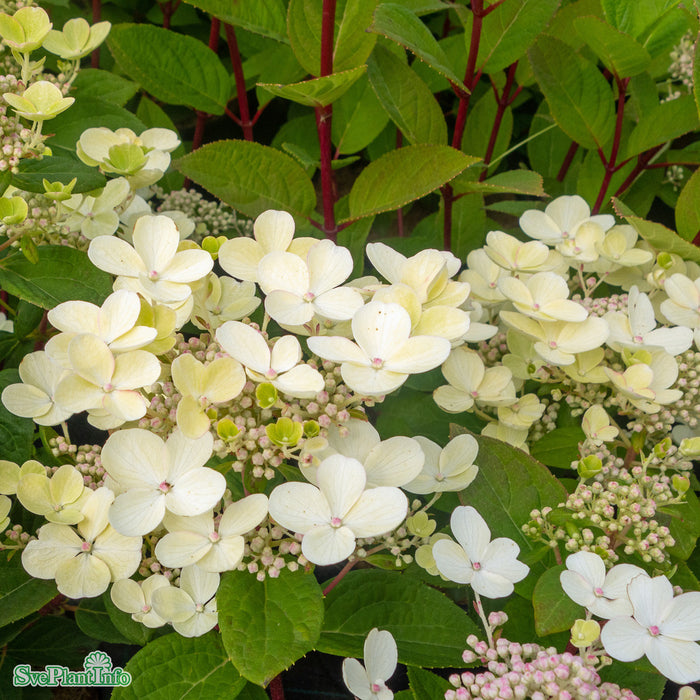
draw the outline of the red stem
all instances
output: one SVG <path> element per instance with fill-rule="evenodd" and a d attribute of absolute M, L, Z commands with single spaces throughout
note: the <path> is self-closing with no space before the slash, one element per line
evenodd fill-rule
<path fill-rule="evenodd" d="M 324 223 L 323 229 L 328 239 L 336 242 L 338 229 L 335 221 L 334 210 L 336 195 L 332 166 L 332 140 L 331 136 L 332 118 L 332 105 L 315 108 L 316 121 L 320 150 L 320 165 Z M 336 0 L 323 0 L 321 38 L 320 78 L 333 73 L 333 54 L 336 4 Z"/>
<path fill-rule="evenodd" d="M 323 591 L 323 595 L 326 596 L 347 574 L 358 562 L 360 560 L 356 559 L 351 561 L 348 561 L 338 574 L 336 575 L 330 583 Z"/>
<path fill-rule="evenodd" d="M 629 82 L 629 78 L 620 79 L 615 77 L 618 90 L 618 100 L 616 120 L 613 142 L 611 149 L 610 158 L 606 161 L 603 153 L 599 150 L 599 154 L 603 163 L 605 168 L 605 172 L 601 186 L 596 201 L 592 210 L 593 215 L 598 214 L 603 203 L 613 174 L 616 170 L 616 162 L 621 140 L 626 94 L 626 89 Z"/>
<path fill-rule="evenodd" d="M 253 132 L 252 128 L 253 124 L 250 118 L 250 113 L 246 90 L 241 58 L 238 47 L 235 31 L 233 26 L 227 23 L 224 25 L 235 81 L 238 105 L 243 133 L 245 141 L 253 141 Z"/>
<path fill-rule="evenodd" d="M 485 166 L 478 180 L 482 181 L 486 178 L 488 171 L 488 164 L 490 163 L 496 143 L 497 138 L 505 111 L 515 98 L 519 92 L 517 89 L 511 98 L 510 93 L 514 83 L 517 66 L 517 61 L 509 67 L 504 88 L 500 95 L 493 81 L 491 82 L 497 105 L 497 110 L 491 132 L 484 158 L 484 164 Z"/>
<path fill-rule="evenodd" d="M 92 0 L 92 24 L 95 24 L 101 20 L 101 0 Z M 100 51 L 99 47 L 92 52 L 91 57 L 91 68 L 99 68 L 99 63 Z"/>
<path fill-rule="evenodd" d="M 281 674 L 273 678 L 269 685 L 271 700 L 285 700 L 284 691 L 281 676 Z"/>
<path fill-rule="evenodd" d="M 646 169 L 656 167 L 656 164 L 649 166 L 648 164 L 651 159 L 663 146 L 663 145 L 653 148 L 641 154 L 637 158 L 637 163 L 633 169 L 623 182 L 615 193 L 614 197 L 619 197 L 624 191 L 628 189 L 637 177 Z"/>
<path fill-rule="evenodd" d="M 171 18 L 174 10 L 173 9 L 172 0 L 168 0 L 165 2 L 158 2 L 159 6 L 163 14 L 163 21 L 162 25 L 164 29 L 170 29 L 171 23 Z"/>
<path fill-rule="evenodd" d="M 562 183 L 569 169 L 577 151 L 579 147 L 579 144 L 573 141 L 567 152 L 563 162 L 559 171 L 555 179 Z"/>

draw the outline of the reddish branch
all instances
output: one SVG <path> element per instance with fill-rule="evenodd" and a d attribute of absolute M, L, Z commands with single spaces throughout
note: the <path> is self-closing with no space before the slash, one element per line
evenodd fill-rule
<path fill-rule="evenodd" d="M 165 2 L 158 2 L 159 6 L 163 14 L 163 21 L 162 26 L 166 29 L 170 29 L 171 25 L 171 20 L 172 16 L 178 8 L 182 0 L 177 0 L 174 3 L 173 0 L 168 0 Z"/>
<path fill-rule="evenodd" d="M 576 154 L 579 147 L 579 144 L 575 142 L 572 142 L 565 156 L 564 160 L 560 169 L 556 177 L 559 182 L 563 182 L 566 175 Z"/>
<path fill-rule="evenodd" d="M 242 129 L 245 140 L 249 141 L 253 141 L 253 122 L 250 118 L 250 113 L 246 90 L 241 58 L 238 47 L 235 31 L 233 26 L 229 24 L 224 25 L 235 80 L 237 99 L 240 116 L 240 125 Z"/>
<path fill-rule="evenodd" d="M 97 22 L 101 21 L 101 0 L 92 0 L 92 24 L 96 24 Z M 92 52 L 91 57 L 91 68 L 99 68 L 99 63 L 100 51 L 99 47 Z"/>
<path fill-rule="evenodd" d="M 281 676 L 281 674 L 272 679 L 269 685 L 271 700 L 284 700 L 284 691 Z"/>

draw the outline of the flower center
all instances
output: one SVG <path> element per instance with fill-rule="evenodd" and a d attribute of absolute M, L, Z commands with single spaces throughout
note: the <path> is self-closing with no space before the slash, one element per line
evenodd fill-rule
<path fill-rule="evenodd" d="M 382 687 L 380 684 L 375 682 L 371 684 L 370 688 L 371 692 L 375 693 L 379 693 L 382 689 Z"/>
<path fill-rule="evenodd" d="M 341 518 L 337 517 L 333 517 L 331 520 L 331 525 L 333 528 L 337 528 L 341 526 L 342 522 Z"/>
<path fill-rule="evenodd" d="M 603 592 L 602 588 L 598 587 L 594 589 L 594 594 L 599 597 L 603 596 Z"/>
<path fill-rule="evenodd" d="M 195 611 L 198 613 L 202 613 L 204 610 L 204 605 L 200 603 L 197 603 L 195 607 Z"/>
<path fill-rule="evenodd" d="M 557 344 L 555 340 L 554 342 L 553 340 L 549 342 L 549 344 L 550 348 L 555 349 L 557 348 Z"/>
<path fill-rule="evenodd" d="M 153 270 L 148 273 L 148 278 L 152 281 L 153 281 L 157 280 L 159 275 L 158 271 L 154 270 Z"/>
<path fill-rule="evenodd" d="M 143 613 L 147 613 L 150 612 L 151 608 L 151 606 L 147 604 L 144 604 L 141 609 Z"/>
<path fill-rule="evenodd" d="M 265 373 L 265 377 L 271 379 L 275 379 L 277 376 L 277 371 L 272 368 L 269 368 Z"/>
<path fill-rule="evenodd" d="M 158 489 L 162 491 L 164 493 L 168 493 L 169 491 L 172 487 L 168 482 L 164 481 L 159 484 Z"/>
<path fill-rule="evenodd" d="M 635 335 L 633 338 L 634 342 L 637 343 L 643 343 L 643 337 L 639 335 Z"/>
<path fill-rule="evenodd" d="M 115 386 L 111 383 L 108 383 L 103 386 L 103 391 L 106 393 L 113 391 L 114 387 Z"/>
<path fill-rule="evenodd" d="M 81 550 L 84 552 L 90 552 L 92 547 L 91 543 L 87 542 L 83 542 L 81 545 Z"/>
<path fill-rule="evenodd" d="M 440 472 L 438 472 L 435 477 L 435 480 L 439 482 L 442 482 L 445 478 L 445 476 Z"/>
<path fill-rule="evenodd" d="M 384 363 L 383 359 L 379 358 L 372 358 L 371 361 L 371 366 L 376 369 L 381 369 Z"/>
<path fill-rule="evenodd" d="M 660 631 L 658 626 L 652 625 L 654 626 L 649 627 L 648 629 L 650 634 L 655 637 L 659 635 Z"/>
<path fill-rule="evenodd" d="M 220 537 L 219 533 L 214 531 L 215 532 L 210 533 L 209 538 L 212 543 L 216 543 L 220 538 Z"/>
<path fill-rule="evenodd" d="M 304 293 L 303 300 L 307 302 L 311 302 L 315 299 L 315 295 L 311 292 Z"/>
<path fill-rule="evenodd" d="M 474 570 L 479 571 L 482 567 L 483 566 L 479 563 L 481 562 L 474 562 L 472 565 L 472 566 Z"/>

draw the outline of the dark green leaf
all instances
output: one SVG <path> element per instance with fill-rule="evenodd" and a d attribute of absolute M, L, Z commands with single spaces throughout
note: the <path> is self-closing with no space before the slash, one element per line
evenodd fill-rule
<path fill-rule="evenodd" d="M 696 170 L 687 182 L 679 195 L 675 214 L 676 226 L 679 235 L 685 240 L 692 241 L 700 231 L 700 171 Z"/>
<path fill-rule="evenodd" d="M 21 619 L 41 608 L 58 595 L 54 580 L 35 579 L 25 572 L 21 565 L 20 556 L 16 556 L 8 562 L 5 554 L 0 559 L 0 628 Z M 16 375 L 15 370 L 3 370 L 0 374 L 0 386 L 5 387 L 4 379 L 8 371 Z M 3 449 L 3 458 L 12 460 L 12 457 L 7 457 Z M 4 407 L 0 407 L 0 412 L 5 411 Z"/>
<path fill-rule="evenodd" d="M 318 650 L 342 656 L 362 657 L 364 640 L 373 627 L 389 630 L 397 641 L 399 661 L 410 665 L 422 665 L 432 667 L 459 666 L 466 636 L 478 632 L 477 626 L 464 611 L 440 592 L 413 578 L 399 573 L 377 570 L 351 571 L 326 597 L 326 612 Z"/>
<path fill-rule="evenodd" d="M 644 34 L 647 29 L 655 24 L 664 12 L 678 4 L 679 0 L 600 0 L 608 23 L 617 29 L 636 38 Z"/>
<path fill-rule="evenodd" d="M 626 663 L 616 662 L 609 666 L 600 669 L 600 675 L 603 682 L 617 683 L 620 687 L 629 689 L 638 697 L 647 700 L 660 700 L 665 697 L 664 690 L 668 681 L 649 664 L 646 669 L 640 669 L 641 662 Z"/>
<path fill-rule="evenodd" d="M 667 548 L 667 552 L 678 559 L 687 560 L 694 551 L 697 539 L 700 535 L 700 502 L 692 488 L 686 494 L 684 503 L 662 507 L 658 510 L 656 519 L 662 524 L 669 527 L 671 536 L 676 540 L 674 546 Z"/>
<path fill-rule="evenodd" d="M 417 667 L 409 666 L 407 670 L 410 686 L 414 700 L 424 700 L 428 698 L 442 698 L 447 690 L 454 689 L 449 681 L 428 671 Z"/>
<path fill-rule="evenodd" d="M 240 673 L 249 680 L 263 686 L 302 656 L 313 649 L 319 637 L 323 615 L 323 597 L 321 589 L 313 575 L 299 571 L 294 573 L 284 568 L 277 579 L 268 577 L 262 582 L 257 581 L 247 572 L 231 571 L 224 574 L 217 595 L 217 602 L 221 634 L 226 651 Z"/>
<path fill-rule="evenodd" d="M 660 104 L 649 112 L 643 115 L 639 122 L 630 135 L 625 152 L 625 158 L 631 157 L 696 129 L 700 126 L 700 122 L 697 109 L 692 96 L 686 95 Z"/>
<path fill-rule="evenodd" d="M 127 664 L 124 670 L 130 673 L 133 679 L 130 686 L 116 688 L 112 694 L 113 700 L 182 700 L 210 700 L 214 698 L 237 698 L 246 684 L 227 656 L 218 633 L 212 631 L 202 637 L 186 638 L 174 633 L 160 638 L 150 643 L 137 653 Z"/>
<path fill-rule="evenodd" d="M 377 46 L 368 63 L 368 77 L 377 97 L 384 109 L 408 142 L 412 144 L 430 143 L 443 145 L 447 143 L 447 127 L 442 111 L 427 85 L 399 58 L 382 46 Z"/>
<path fill-rule="evenodd" d="M 426 145 L 417 145 L 406 147 L 387 153 L 368 165 L 359 175 L 349 195 L 350 219 L 364 217 L 398 208 L 435 190 L 450 180 L 479 159 L 465 154 L 448 146 Z"/>
<path fill-rule="evenodd" d="M 46 156 L 40 160 L 28 159 L 21 160 L 18 166 L 17 171 L 12 177 L 12 185 L 25 191 L 44 194 L 45 190 L 43 184 L 44 179 L 53 182 L 59 181 L 66 185 L 77 177 L 77 181 L 72 190 L 73 194 L 83 193 L 102 188 L 106 183 L 106 179 L 97 168 L 88 166 L 73 156 L 60 154 L 62 155 Z"/>
<path fill-rule="evenodd" d="M 497 174 L 483 181 L 469 179 L 458 176 L 453 183 L 453 188 L 456 193 L 462 193 L 483 192 L 484 194 L 509 193 L 519 194 L 542 197 L 546 196 L 543 186 L 542 176 L 535 172 L 527 170 L 513 170 Z"/>
<path fill-rule="evenodd" d="M 309 107 L 320 107 L 328 105 L 341 97 L 366 71 L 366 66 L 362 65 L 354 69 L 342 72 L 337 72 L 327 76 L 287 85 L 282 85 L 266 83 L 258 83 L 258 87 L 262 88 L 274 95 Z"/>
<path fill-rule="evenodd" d="M 188 177 L 231 206 L 250 217 L 255 217 L 269 208 L 286 210 L 298 217 L 305 217 L 312 212 L 317 201 L 313 185 L 301 166 L 292 158 L 268 146 L 241 140 L 230 140 L 210 143 L 176 161 L 173 165 Z"/>
<path fill-rule="evenodd" d="M 596 66 L 591 62 L 576 53 L 565 43 L 553 37 L 548 36 L 539 40 L 528 53 L 535 76 L 547 100 L 552 114 L 560 128 L 571 138 L 585 147 L 592 149 L 605 146 L 611 137 L 614 129 L 614 117 L 615 111 L 612 90 Z"/>
<path fill-rule="evenodd" d="M 44 310 L 38 307 L 25 301 L 21 300 L 17 307 L 17 315 L 14 322 L 14 334 L 17 338 L 22 339 L 35 330 L 42 320 Z"/>
<path fill-rule="evenodd" d="M 585 435 L 581 427 L 561 427 L 547 433 L 541 438 L 532 444 L 530 451 L 533 457 L 550 467 L 570 468 L 572 461 L 579 460 L 578 444 L 585 439 Z"/>
<path fill-rule="evenodd" d="M 111 598 L 109 592 L 105 592 L 102 597 L 102 603 L 106 611 L 110 621 L 119 634 L 128 639 L 130 643 L 143 646 L 152 638 L 156 631 L 155 629 L 148 628 L 132 619 L 130 614 L 123 611 L 116 607 Z"/>
<path fill-rule="evenodd" d="M 284 0 L 257 0 L 253 3 L 249 2 L 233 2 L 229 0 L 185 0 L 190 4 L 203 10 L 227 23 L 254 33 L 269 37 L 278 41 L 288 42 L 286 27 L 286 9 Z"/>
<path fill-rule="evenodd" d="M 486 215 L 483 196 L 477 193 L 462 196 L 452 203 L 452 242 L 451 251 L 461 259 L 465 259 L 469 252 L 485 244 L 486 229 Z M 441 206 L 441 213 L 444 217 L 444 211 Z"/>
<path fill-rule="evenodd" d="M 139 89 L 139 85 L 123 77 L 105 70 L 86 68 L 79 72 L 73 84 L 73 89 L 76 93 L 76 98 L 80 99 L 83 95 L 104 100 L 118 105 L 123 106 L 134 96 Z"/>
<path fill-rule="evenodd" d="M 229 76 L 215 53 L 203 43 L 192 37 L 149 25 L 120 24 L 112 27 L 107 42 L 111 52 L 122 70 L 156 98 L 170 104 L 183 105 L 212 114 L 223 114 L 231 92 Z"/>
<path fill-rule="evenodd" d="M 407 48 L 437 72 L 459 87 L 465 89 L 461 80 L 457 75 L 448 58 L 426 25 L 409 9 L 401 5 L 390 3 L 383 3 L 377 7 L 370 30 L 386 37 L 398 43 Z"/>
<path fill-rule="evenodd" d="M 374 217 L 367 217 L 351 224 L 338 233 L 337 243 L 349 249 L 353 257 L 354 263 L 353 273 L 350 278 L 356 278 L 362 276 L 364 268 L 364 252 L 367 239 L 374 221 Z"/>
<path fill-rule="evenodd" d="M 537 634 L 541 636 L 569 630 L 578 618 L 584 617 L 584 609 L 569 598 L 564 592 L 560 583 L 560 573 L 567 568 L 562 564 L 546 571 L 537 581 L 533 594 L 533 603 L 535 619 L 535 626 Z"/>
<path fill-rule="evenodd" d="M 642 37 L 644 47 L 654 60 L 663 60 L 664 70 L 670 53 L 684 35 L 688 32 L 690 16 L 683 7 L 674 7 L 665 12 Z"/>
<path fill-rule="evenodd" d="M 575 23 L 576 29 L 605 66 L 620 78 L 630 77 L 644 72 L 651 61 L 651 58 L 645 48 L 629 35 L 623 33 L 596 17 L 580 17 Z"/>
<path fill-rule="evenodd" d="M 85 252 L 62 246 L 41 246 L 38 252 L 40 261 L 36 264 L 32 264 L 19 252 L 10 255 L 0 261 L 0 286 L 10 293 L 45 309 L 50 309 L 63 301 L 80 300 L 101 304 L 112 291 L 112 277 L 94 266 L 89 260 Z"/>
<path fill-rule="evenodd" d="M 474 104 L 468 115 L 464 134 L 460 148 L 465 152 L 484 158 L 486 154 L 498 108 L 493 92 L 489 90 Z M 509 147 L 513 126 L 513 113 L 511 108 L 506 108 L 502 115 L 500 125 L 491 156 L 492 160 L 497 157 Z"/>
<path fill-rule="evenodd" d="M 121 633 L 113 624 L 106 610 L 101 597 L 95 598 L 86 598 L 81 601 L 75 613 L 75 619 L 78 626 L 85 634 L 97 640 L 120 644 L 129 644 L 133 642 Z"/>

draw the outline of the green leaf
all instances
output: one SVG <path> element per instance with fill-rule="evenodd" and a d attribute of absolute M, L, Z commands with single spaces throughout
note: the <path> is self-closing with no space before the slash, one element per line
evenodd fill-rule
<path fill-rule="evenodd" d="M 341 0 L 336 4 L 333 52 L 333 70 L 337 72 L 355 68 L 364 63 L 374 47 L 376 36 L 365 31 L 370 23 L 378 0 Z M 320 63 L 323 4 L 315 0 L 290 0 L 287 21 L 288 33 L 292 48 L 300 64 L 313 76 L 319 76 L 321 71 Z"/>
<path fill-rule="evenodd" d="M 257 83 L 258 87 L 262 88 L 274 95 L 309 107 L 322 107 L 332 103 L 343 95 L 366 71 L 367 66 L 363 65 L 348 71 L 334 73 L 330 75 L 293 84 L 283 85 L 264 83 Z"/>
<path fill-rule="evenodd" d="M 284 0 L 257 0 L 253 3 L 249 2 L 233 2 L 229 0 L 185 0 L 190 4 L 203 10 L 216 17 L 224 22 L 257 34 L 263 35 L 282 42 L 288 42 L 286 27 L 286 8 Z"/>
<path fill-rule="evenodd" d="M 224 574 L 217 595 L 217 602 L 221 634 L 226 651 L 240 673 L 249 680 L 263 686 L 302 656 L 313 649 L 319 637 L 323 615 L 323 595 L 320 587 L 313 575 L 299 571 L 294 573 L 284 568 L 277 579 L 268 577 L 262 582 L 257 581 L 247 572 L 232 571 Z"/>
<path fill-rule="evenodd" d="M 676 227 L 679 235 L 684 239 L 692 242 L 700 231 L 700 170 L 696 170 L 683 188 L 678 198 L 675 214 Z"/>
<path fill-rule="evenodd" d="M 698 113 L 700 114 L 700 42 L 695 41 L 695 44 L 693 70 L 693 95 Z"/>
<path fill-rule="evenodd" d="M 535 76 L 547 100 L 552 115 L 562 130 L 572 139 L 587 148 L 593 149 L 605 146 L 613 134 L 615 110 L 612 91 L 606 80 L 594 64 L 576 53 L 565 43 L 553 37 L 548 36 L 540 39 L 528 53 Z"/>
<path fill-rule="evenodd" d="M 21 619 L 41 608 L 58 595 L 54 580 L 35 579 L 25 572 L 21 565 L 20 556 L 15 556 L 9 563 L 4 554 L 0 559 L 0 628 Z M 4 379 L 7 372 L 17 373 L 13 370 L 3 370 L 0 375 Z M 3 450 L 3 458 L 15 461 L 10 457 L 6 457 Z M 5 410 L 3 406 L 0 411 Z"/>
<path fill-rule="evenodd" d="M 231 92 L 231 86 L 229 76 L 215 53 L 203 43 L 195 38 L 150 25 L 121 24 L 112 26 L 107 43 L 115 59 L 123 71 L 156 98 L 170 104 L 183 105 L 212 114 L 223 114 Z"/>
<path fill-rule="evenodd" d="M 584 616 L 584 609 L 565 594 L 560 583 L 560 573 L 567 568 L 562 564 L 547 570 L 537 581 L 533 594 L 533 604 L 535 619 L 535 626 L 537 634 L 541 636 L 569 630 L 576 620 Z"/>
<path fill-rule="evenodd" d="M 383 3 L 378 6 L 374 14 L 374 20 L 369 30 L 382 35 L 400 44 L 408 49 L 437 72 L 462 89 L 466 89 L 460 78 L 458 77 L 447 56 L 425 24 L 409 9 L 399 4 Z"/>
<path fill-rule="evenodd" d="M 630 36 L 616 29 L 597 17 L 582 17 L 575 21 L 575 28 L 606 67 L 620 78 L 630 77 L 645 71 L 651 61 L 651 57 L 644 47 Z"/>
<path fill-rule="evenodd" d="M 357 221 L 349 225 L 338 233 L 337 244 L 345 247 L 349 249 L 352 255 L 354 262 L 353 272 L 351 276 L 352 279 L 362 276 L 364 268 L 364 257 L 365 245 L 375 217 L 368 217 Z"/>
<path fill-rule="evenodd" d="M 109 71 L 89 68 L 80 70 L 73 84 L 73 89 L 76 94 L 76 98 L 80 99 L 83 95 L 104 100 L 118 105 L 123 106 L 135 95 L 139 88 L 138 84 Z"/>
<path fill-rule="evenodd" d="M 243 68 L 246 81 L 251 80 L 257 75 L 260 83 L 290 84 L 300 81 L 307 75 L 307 71 L 298 63 L 289 44 L 284 44 L 265 39 L 265 48 L 244 62 Z M 257 86 L 255 92 L 260 106 L 264 105 L 272 99 L 274 95 Z"/>
<path fill-rule="evenodd" d="M 684 259 L 700 263 L 700 249 L 682 238 L 672 231 L 661 224 L 645 220 L 634 215 L 629 208 L 617 199 L 612 199 L 616 211 L 619 215 L 624 216 L 627 221 L 637 232 L 644 239 L 657 250 L 676 254 Z"/>
<path fill-rule="evenodd" d="M 559 0 L 521 0 L 517 2 L 503 2 L 485 18 L 480 42 L 478 62 L 486 73 L 492 74 L 500 71 L 524 56 L 527 50 L 547 25 L 559 6 Z M 471 33 L 470 28 L 466 26 L 465 31 L 466 49 L 468 53 Z"/>
<path fill-rule="evenodd" d="M 73 189 L 73 194 L 87 192 L 104 187 L 106 183 L 106 179 L 97 168 L 86 165 L 74 156 L 60 154 L 62 155 L 46 156 L 40 160 L 30 159 L 22 159 L 12 177 L 12 185 L 25 191 L 43 194 L 45 190 L 43 184 L 44 178 L 50 182 L 60 181 L 67 186 L 75 177 L 77 181 Z"/>
<path fill-rule="evenodd" d="M 426 670 L 412 666 L 407 667 L 408 677 L 414 700 L 424 700 L 427 698 L 443 698 L 446 691 L 454 688 L 449 681 Z"/>
<path fill-rule="evenodd" d="M 473 105 L 468 114 L 465 131 L 461 143 L 461 150 L 483 158 L 486 154 L 498 108 L 493 91 L 489 90 Z M 513 110 L 509 107 L 503 112 L 491 159 L 497 157 L 509 147 L 513 126 Z"/>
<path fill-rule="evenodd" d="M 667 552 L 678 559 L 687 560 L 694 551 L 697 539 L 700 535 L 700 502 L 692 489 L 686 492 L 684 503 L 660 507 L 656 518 L 661 524 L 669 527 L 671 536 L 675 539 L 674 547 L 668 547 Z"/>
<path fill-rule="evenodd" d="M 578 444 L 585 439 L 585 435 L 581 427 L 561 427 L 547 433 L 541 438 L 532 444 L 530 452 L 533 457 L 548 466 L 571 469 L 571 462 L 579 459 Z"/>
<path fill-rule="evenodd" d="M 112 622 L 106 610 L 102 598 L 88 598 L 81 600 L 79 605 L 75 613 L 75 619 L 77 624 L 81 631 L 90 637 L 102 641 L 119 644 L 129 644 L 133 641 L 122 634 L 115 626 Z"/>
<path fill-rule="evenodd" d="M 407 141 L 412 144 L 429 143 L 447 145 L 447 126 L 441 109 L 428 87 L 411 68 L 389 50 L 377 45 L 368 63 L 368 76 L 373 89 L 382 106 Z"/>
<path fill-rule="evenodd" d="M 678 5 L 679 0 L 600 0 L 608 23 L 617 29 L 636 38 L 640 36 L 660 18 L 662 14 L 672 7 Z"/>
<path fill-rule="evenodd" d="M 332 134 L 332 140 L 340 154 L 356 153 L 370 144 L 382 131 L 390 119 L 378 99 L 365 74 L 333 105 Z"/>
<path fill-rule="evenodd" d="M 692 16 L 683 7 L 675 7 L 670 9 L 659 18 L 652 26 L 649 32 L 642 37 L 644 47 L 655 61 L 662 57 L 663 72 L 667 69 L 667 63 L 669 54 L 680 41 L 684 34 L 688 33 Z"/>
<path fill-rule="evenodd" d="M 128 639 L 130 643 L 142 646 L 146 644 L 153 636 L 156 632 L 156 629 L 149 628 L 138 622 L 132 619 L 130 614 L 123 611 L 115 606 L 108 591 L 102 595 L 102 603 L 110 621 L 119 634 Z"/>
<path fill-rule="evenodd" d="M 481 192 L 485 194 L 510 193 L 541 197 L 546 196 L 543 186 L 543 177 L 535 172 L 523 169 L 503 172 L 493 176 L 484 181 L 470 180 L 465 177 L 458 176 L 453 183 L 453 188 L 456 193 L 468 193 Z"/>
<path fill-rule="evenodd" d="M 453 202 L 452 211 L 452 239 L 451 252 L 461 259 L 465 259 L 469 252 L 484 245 L 487 230 L 486 225 L 486 215 L 483 196 L 477 193 L 465 195 Z M 440 221 L 444 221 L 444 208 L 441 204 L 440 215 Z"/>
<path fill-rule="evenodd" d="M 0 260 L 0 286 L 10 293 L 45 309 L 50 309 L 65 301 L 80 300 L 101 304 L 112 291 L 112 276 L 93 266 L 85 252 L 62 246 L 40 246 L 38 250 L 39 261 L 35 264 L 30 263 L 21 252 L 16 252 Z"/>
<path fill-rule="evenodd" d="M 449 146 L 429 145 L 414 145 L 395 150 L 384 155 L 368 165 L 357 178 L 349 195 L 350 218 L 355 219 L 395 209 L 428 194 L 452 179 L 479 159 L 465 154 Z"/>
<path fill-rule="evenodd" d="M 672 140 L 691 131 L 698 129 L 700 122 L 697 109 L 692 96 L 686 95 L 660 104 L 643 116 L 630 134 L 625 152 L 625 158 L 631 157 L 659 145 Z"/>
<path fill-rule="evenodd" d="M 227 140 L 208 144 L 176 161 L 173 165 L 188 177 L 231 206 L 248 216 L 255 217 L 267 209 L 286 210 L 298 217 L 307 217 L 313 210 L 317 201 L 313 185 L 301 166 L 292 158 L 268 146 L 241 140 Z"/>
<path fill-rule="evenodd" d="M 2 458 L 20 464 L 31 458 L 34 432 L 34 421 L 30 418 L 23 418 L 12 414 L 0 401 L 0 444 L 2 444 Z M 16 369 L 5 369 L 0 372 L 0 394 L 8 385 L 22 382 Z M 3 558 L 0 554 L 0 562 Z"/>
<path fill-rule="evenodd" d="M 326 597 L 326 610 L 322 633 L 316 649 L 320 651 L 341 656 L 362 657 L 364 641 L 370 630 L 375 627 L 390 631 L 397 641 L 399 662 L 407 664 L 443 668 L 462 664 L 461 654 L 464 649 L 464 641 L 469 634 L 478 634 L 478 627 L 463 610 L 443 594 L 420 581 L 406 575 L 374 569 L 350 572 Z"/>
<path fill-rule="evenodd" d="M 213 631 L 201 637 L 185 638 L 175 633 L 160 638 L 150 643 L 133 656 L 124 669 L 132 675 L 132 682 L 129 686 L 115 688 L 111 696 L 113 700 L 181 700 L 209 700 L 213 698 L 238 698 L 246 683 L 226 655 L 219 634 Z"/>
<path fill-rule="evenodd" d="M 126 109 L 115 104 L 96 98 L 81 97 L 65 112 L 59 115 L 50 122 L 52 136 L 48 139 L 47 144 L 51 149 L 61 148 L 69 151 L 72 156 L 75 152 L 75 144 L 86 129 L 96 127 L 104 127 L 114 130 L 121 128 L 128 128 L 140 135 L 146 128 L 138 118 Z"/>
<path fill-rule="evenodd" d="M 599 671 L 602 681 L 616 683 L 622 688 L 630 689 L 636 697 L 652 700 L 660 700 L 665 697 L 664 690 L 667 684 L 667 680 L 649 664 L 647 668 L 638 668 L 645 659 L 641 661 L 629 663 L 614 662 L 611 666 L 603 667 Z"/>

